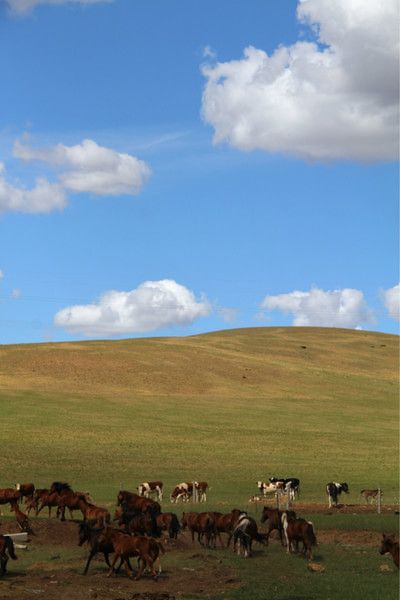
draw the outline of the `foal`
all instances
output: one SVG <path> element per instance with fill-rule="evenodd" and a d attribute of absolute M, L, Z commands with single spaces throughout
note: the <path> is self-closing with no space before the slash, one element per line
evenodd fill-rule
<path fill-rule="evenodd" d="M 383 534 L 383 536 L 380 551 L 381 555 L 388 553 L 390 553 L 396 566 L 399 567 L 399 542 L 396 542 L 393 535 L 387 535 Z"/>
<path fill-rule="evenodd" d="M 33 533 L 29 519 L 27 515 L 20 510 L 16 502 L 12 502 L 14 503 L 11 503 L 11 510 L 14 511 L 17 523 L 21 530 L 25 532 L 33 534 Z"/>

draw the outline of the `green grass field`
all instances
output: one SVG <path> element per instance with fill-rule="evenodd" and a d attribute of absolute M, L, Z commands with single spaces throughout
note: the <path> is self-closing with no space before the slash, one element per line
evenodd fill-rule
<path fill-rule="evenodd" d="M 210 501 L 233 504 L 243 503 L 256 490 L 255 481 L 274 475 L 299 477 L 302 482 L 302 500 L 325 501 L 324 483 L 331 480 L 348 481 L 352 493 L 346 500 L 356 502 L 360 488 L 382 486 L 387 503 L 397 499 L 398 455 L 398 338 L 392 335 L 344 330 L 304 328 L 257 328 L 219 332 L 194 337 L 11 346 L 0 346 L 0 395 L 3 435 L 0 469 L 1 487 L 20 481 L 32 481 L 43 488 L 56 478 L 68 481 L 76 488 L 88 489 L 99 502 L 113 500 L 120 485 L 130 490 L 143 480 L 162 477 L 168 490 L 179 481 L 201 479 L 210 482 Z"/>
<path fill-rule="evenodd" d="M 75 489 L 89 490 L 97 503 L 113 506 L 119 487 L 132 490 L 142 481 L 161 477 L 168 493 L 177 482 L 196 479 L 208 481 L 211 487 L 206 509 L 228 510 L 234 506 L 247 507 L 248 497 L 257 492 L 255 481 L 275 475 L 300 477 L 302 502 L 326 502 L 325 483 L 332 480 L 349 482 L 351 494 L 344 501 L 357 505 L 361 488 L 381 486 L 386 504 L 398 503 L 398 337 L 390 335 L 357 331 L 308 328 L 259 328 L 220 332 L 186 338 L 153 339 L 11 346 L 0 346 L 0 398 L 2 430 L 2 450 L 0 456 L 0 487 L 31 481 L 44 488 L 56 479 L 70 482 Z M 326 567 L 323 573 L 310 573 L 303 558 L 287 556 L 276 542 L 258 553 L 248 562 L 227 551 L 220 551 L 220 561 L 238 574 L 238 588 L 208 598 L 294 600 L 333 599 L 391 600 L 397 597 L 397 578 L 394 572 L 379 572 L 379 565 L 391 563 L 390 557 L 379 557 L 377 547 L 324 544 L 316 550 L 316 559 Z M 309 514 L 318 530 L 395 531 L 398 523 L 394 514 Z M 45 563 L 54 552 L 60 552 L 60 561 L 72 574 L 80 572 L 84 550 L 33 546 L 13 568 L 22 573 L 34 562 Z M 164 560 L 173 578 L 180 569 L 194 569 L 190 556 L 176 556 L 171 551 Z M 181 596 L 187 599 L 204 597 L 198 593 Z M 164 511 L 172 508 L 166 501 Z"/>

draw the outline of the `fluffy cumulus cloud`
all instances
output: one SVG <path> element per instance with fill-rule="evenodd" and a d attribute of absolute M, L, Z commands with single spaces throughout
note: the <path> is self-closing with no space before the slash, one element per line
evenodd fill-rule
<path fill-rule="evenodd" d="M 51 183 L 44 178 L 38 178 L 34 187 L 30 189 L 6 181 L 4 164 L 0 163 L 0 213 L 5 212 L 45 213 L 57 210 L 62 210 L 65 206 L 67 202 L 65 193 L 61 185 Z"/>
<path fill-rule="evenodd" d="M 150 174 L 150 169 L 146 163 L 128 154 L 119 152 L 99 145 L 94 140 L 86 139 L 79 144 L 72 146 L 66 146 L 61 144 L 45 149 L 33 148 L 16 140 L 14 146 L 14 156 L 26 161 L 39 160 L 67 169 L 60 176 L 60 181 L 64 188 L 76 193 L 87 192 L 99 195 L 113 195 L 130 194 L 134 195 L 139 193 Z"/>
<path fill-rule="evenodd" d="M 206 64 L 203 68 L 206 83 L 203 95 L 202 116 L 214 129 L 214 143 L 227 142 L 238 149 L 286 153 L 312 159 L 340 159 L 389 160 L 398 157 L 398 68 L 399 46 L 398 26 L 399 8 L 397 0 L 301 0 L 296 13 L 301 23 L 311 27 L 316 41 L 300 41 L 288 47 L 280 46 L 270 56 L 262 49 L 247 46 L 242 59 L 222 63 Z"/>
<path fill-rule="evenodd" d="M 172 280 L 160 280 L 158 281 L 146 281 L 133 290 L 129 291 L 109 291 L 105 293 L 94 303 L 86 305 L 76 305 L 60 310 L 55 316 L 54 321 L 55 325 L 73 333 L 78 333 L 88 336 L 104 336 L 152 331 L 166 327 L 178 325 L 182 326 L 189 325 L 195 320 L 208 315 L 212 309 L 206 298 L 196 299 L 192 291 Z"/>
<path fill-rule="evenodd" d="M 382 295 L 383 297 L 384 304 L 390 315 L 394 319 L 400 322 L 400 283 L 392 288 L 383 291 Z"/>
<path fill-rule="evenodd" d="M 266 311 L 278 310 L 284 313 L 293 315 L 293 326 L 319 326 L 326 327 L 359 328 L 364 324 L 373 322 L 372 312 L 368 309 L 362 292 L 355 289 L 346 289 L 327 291 L 315 288 L 308 292 L 294 291 L 290 293 L 265 297 L 261 305 L 261 310 Z"/>
<path fill-rule="evenodd" d="M 100 3 L 108 2 L 112 2 L 114 0 L 5 0 L 6 5 L 12 13 L 19 15 L 26 14 L 39 5 L 54 5 L 69 4 L 90 5 Z"/>

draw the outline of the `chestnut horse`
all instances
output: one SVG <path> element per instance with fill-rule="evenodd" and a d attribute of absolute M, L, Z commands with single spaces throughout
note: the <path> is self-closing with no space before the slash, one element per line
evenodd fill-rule
<path fill-rule="evenodd" d="M 129 557 L 138 557 L 139 563 L 139 570 L 135 578 L 137 581 L 141 576 L 145 566 L 149 569 L 155 580 L 158 577 L 153 564 L 160 559 L 160 553 L 164 554 L 164 549 L 161 543 L 150 537 L 140 536 L 132 536 L 107 528 L 100 536 L 100 541 L 105 540 L 110 540 L 114 548 L 115 556 L 111 567 L 108 576 L 111 576 L 114 572 L 114 567 L 118 559 L 122 559 L 126 572 L 129 577 L 133 577 L 133 571 L 129 564 Z M 161 566 L 159 563 L 159 574 L 161 571 Z"/>
<path fill-rule="evenodd" d="M 393 534 L 389 535 L 383 534 L 380 551 L 381 555 L 388 553 L 390 553 L 396 566 L 399 567 L 399 542 L 396 542 Z"/>
<path fill-rule="evenodd" d="M 213 541 L 215 546 L 215 536 L 216 532 L 215 527 L 215 518 L 213 513 L 209 512 L 195 513 L 197 512 L 183 512 L 181 522 L 182 529 L 188 528 L 191 533 L 192 541 L 194 544 L 194 534 L 197 533 L 197 538 L 199 543 L 204 546 L 203 539 L 204 535 L 206 538 L 206 547 L 210 547 L 211 541 Z"/>
<path fill-rule="evenodd" d="M 12 538 L 8 536 L 0 535 L 0 576 L 3 576 L 6 572 L 7 563 L 9 558 L 16 561 L 17 557 L 14 551 L 14 546 Z"/>

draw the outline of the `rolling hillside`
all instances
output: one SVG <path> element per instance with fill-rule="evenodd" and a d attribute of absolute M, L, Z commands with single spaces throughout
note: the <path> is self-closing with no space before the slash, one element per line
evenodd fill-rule
<path fill-rule="evenodd" d="M 219 332 L 184 338 L 162 338 L 12 346 L 0 346 L 0 397 L 6 441 L 1 462 L 0 479 L 6 485 L 23 478 L 45 486 L 49 479 L 63 478 L 95 491 L 100 499 L 110 499 L 119 485 L 131 488 L 144 479 L 161 476 L 169 484 L 188 478 L 203 478 L 212 482 L 216 499 L 240 501 L 248 492 L 254 493 L 254 480 L 275 474 L 300 476 L 304 481 L 303 493 L 311 499 L 320 497 L 321 481 L 333 479 L 348 480 L 356 486 L 381 485 L 396 496 L 398 423 L 398 336 L 359 331 L 309 328 L 255 328 Z"/>

